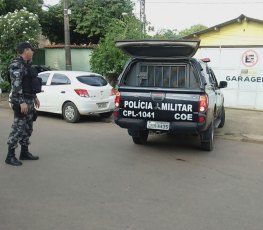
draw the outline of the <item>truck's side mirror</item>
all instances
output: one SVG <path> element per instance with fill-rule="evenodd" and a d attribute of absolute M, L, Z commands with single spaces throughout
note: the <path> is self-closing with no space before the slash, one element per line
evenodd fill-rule
<path fill-rule="evenodd" d="M 219 86 L 219 88 L 226 88 L 227 86 L 227 81 L 220 81 Z"/>

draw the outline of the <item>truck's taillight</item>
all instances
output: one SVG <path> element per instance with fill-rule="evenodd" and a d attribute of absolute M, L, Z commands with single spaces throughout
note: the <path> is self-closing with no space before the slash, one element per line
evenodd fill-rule
<path fill-rule="evenodd" d="M 207 110 L 208 106 L 208 97 L 205 95 L 201 95 L 199 101 L 199 112 L 205 112 Z"/>
<path fill-rule="evenodd" d="M 120 104 L 120 95 L 121 97 L 120 92 L 116 92 L 115 103 L 115 107 L 118 108 L 119 108 Z"/>
<path fill-rule="evenodd" d="M 116 96 L 115 99 L 115 106 L 114 115 L 115 119 L 118 119 L 119 115 L 120 100 L 120 95 L 121 97 L 120 92 L 116 91 L 115 91 Z"/>
<path fill-rule="evenodd" d="M 202 112 L 200 113 L 206 112 L 206 111 L 208 107 L 208 97 L 205 95 L 201 95 L 199 101 L 199 112 Z M 200 124 L 201 123 L 204 123 L 205 121 L 205 116 L 203 115 L 204 116 L 199 116 L 198 120 Z"/>
<path fill-rule="evenodd" d="M 75 92 L 81 97 L 89 97 L 88 91 L 85 89 L 74 89 Z"/>

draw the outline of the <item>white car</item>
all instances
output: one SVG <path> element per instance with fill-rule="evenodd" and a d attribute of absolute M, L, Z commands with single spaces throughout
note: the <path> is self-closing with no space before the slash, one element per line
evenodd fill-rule
<path fill-rule="evenodd" d="M 80 115 L 99 114 L 101 117 L 106 118 L 111 116 L 115 107 L 114 101 L 115 99 L 115 90 L 107 81 L 104 77 L 96 73 L 77 71 L 46 71 L 38 74 L 38 75 L 42 80 L 42 92 L 37 95 L 40 101 L 40 107 L 38 111 L 48 112 L 62 114 L 65 120 L 72 123 L 76 122 L 80 119 Z"/>

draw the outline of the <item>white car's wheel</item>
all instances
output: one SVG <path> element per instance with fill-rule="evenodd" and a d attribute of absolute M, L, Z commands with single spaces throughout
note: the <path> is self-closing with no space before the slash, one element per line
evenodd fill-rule
<path fill-rule="evenodd" d="M 80 118 L 80 115 L 78 110 L 74 103 L 70 102 L 67 102 L 63 107 L 63 116 L 66 121 L 72 123 L 78 122 Z"/>

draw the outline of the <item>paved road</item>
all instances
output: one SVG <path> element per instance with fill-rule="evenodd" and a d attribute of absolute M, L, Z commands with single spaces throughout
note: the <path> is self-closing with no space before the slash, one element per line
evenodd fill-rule
<path fill-rule="evenodd" d="M 35 131 L 32 141 L 31 150 L 40 156 L 40 160 L 36 162 L 24 162 L 23 167 L 14 167 L 3 164 L 6 153 L 6 137 L 9 132 L 12 115 L 11 111 L 7 109 L 1 109 L 0 116 L 0 145 L 1 149 L 0 162 L 0 230 L 18 230 L 22 229 L 33 230 L 48 230 L 52 229 L 61 230 L 121 230 L 125 229 L 140 230 L 223 230 L 261 230 L 263 225 L 262 213 L 263 207 L 263 165 L 262 144 L 226 140 L 220 137 L 216 138 L 214 151 L 210 153 L 198 150 L 199 143 L 196 138 L 184 137 L 151 136 L 147 146 L 134 145 L 126 131 L 117 127 L 109 120 L 101 120 L 95 117 L 83 119 L 81 123 L 75 124 L 66 123 L 60 116 L 40 116 L 35 126 Z"/>

